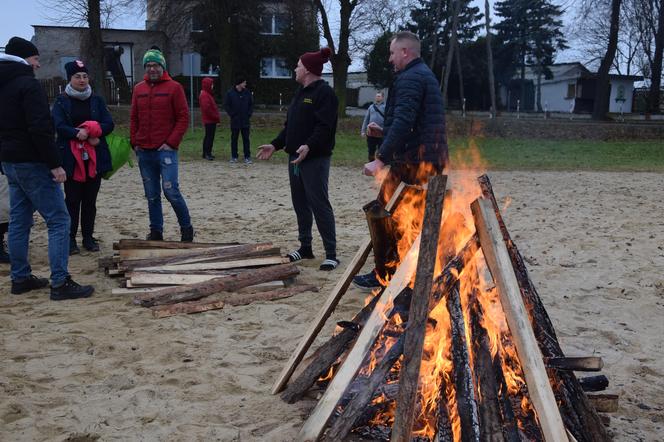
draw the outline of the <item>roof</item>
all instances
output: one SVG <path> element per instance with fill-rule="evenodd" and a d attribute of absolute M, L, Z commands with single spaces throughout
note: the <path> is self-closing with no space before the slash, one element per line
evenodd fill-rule
<path fill-rule="evenodd" d="M 163 31 L 157 30 L 133 29 L 111 28 L 101 28 L 102 32 L 107 31 L 121 32 L 144 33 L 156 33 L 163 34 Z M 35 28 L 41 28 L 64 29 L 72 29 L 79 30 L 88 29 L 87 27 L 73 26 L 46 25 L 37 25 L 33 24 L 32 27 Z"/>
<path fill-rule="evenodd" d="M 597 74 L 589 70 L 580 62 L 570 62 L 566 63 L 556 63 L 550 66 L 549 69 L 552 74 L 552 79 L 542 79 L 542 84 L 550 83 L 554 83 L 571 79 L 582 78 L 591 79 L 596 78 Z M 614 80 L 643 81 L 643 76 L 612 74 L 608 76 Z M 536 80 L 537 75 L 534 71 L 534 66 L 530 65 L 526 67 L 525 75 L 526 79 Z M 518 79 L 518 74 L 513 77 Z"/>

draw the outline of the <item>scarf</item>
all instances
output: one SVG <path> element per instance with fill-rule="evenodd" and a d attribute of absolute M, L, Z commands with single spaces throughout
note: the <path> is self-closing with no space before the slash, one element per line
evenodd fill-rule
<path fill-rule="evenodd" d="M 65 93 L 70 97 L 78 100 L 83 101 L 87 100 L 92 94 L 92 90 L 90 85 L 83 91 L 79 91 L 73 88 L 69 82 L 65 89 Z"/>

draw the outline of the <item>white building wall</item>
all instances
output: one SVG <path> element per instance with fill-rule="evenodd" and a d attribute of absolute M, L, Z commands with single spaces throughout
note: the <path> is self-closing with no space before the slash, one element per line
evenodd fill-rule
<path fill-rule="evenodd" d="M 566 96 L 568 91 L 568 82 L 566 81 L 559 82 L 542 84 L 541 89 L 542 97 L 541 101 L 542 107 L 551 112 L 569 112 L 574 98 L 567 98 Z M 569 83 L 575 83 L 576 79 L 571 79 Z"/>

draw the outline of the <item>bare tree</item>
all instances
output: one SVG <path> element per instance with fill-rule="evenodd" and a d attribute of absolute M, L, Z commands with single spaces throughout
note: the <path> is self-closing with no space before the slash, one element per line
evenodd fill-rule
<path fill-rule="evenodd" d="M 660 0 L 657 5 L 658 9 L 657 28 L 654 39 L 655 41 L 655 45 L 653 61 L 651 69 L 651 83 L 648 100 L 649 107 L 649 111 L 653 113 L 660 113 L 660 108 L 661 94 L 660 90 L 662 82 L 662 68 L 664 53 L 664 0 Z"/>
<path fill-rule="evenodd" d="M 592 119 L 599 120 L 605 119 L 609 109 L 609 95 L 610 91 L 609 72 L 614 59 L 617 47 L 618 39 L 619 22 L 621 5 L 621 0 L 611 0 L 611 20 L 607 50 L 602 60 L 598 71 L 595 98 Z"/>
<path fill-rule="evenodd" d="M 497 110 L 496 103 L 495 80 L 493 62 L 492 36 L 491 31 L 491 12 L 489 0 L 485 0 L 485 22 L 486 38 L 488 79 L 489 81 L 489 89 L 491 105 L 491 116 L 495 118 Z"/>

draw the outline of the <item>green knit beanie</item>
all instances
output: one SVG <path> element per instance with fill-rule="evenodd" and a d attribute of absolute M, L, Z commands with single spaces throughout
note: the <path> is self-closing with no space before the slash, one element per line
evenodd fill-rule
<path fill-rule="evenodd" d="M 166 62 L 165 58 L 163 54 L 160 50 L 156 49 L 149 49 L 145 54 L 143 58 L 143 66 L 150 62 L 154 62 L 160 64 L 166 71 Z"/>

